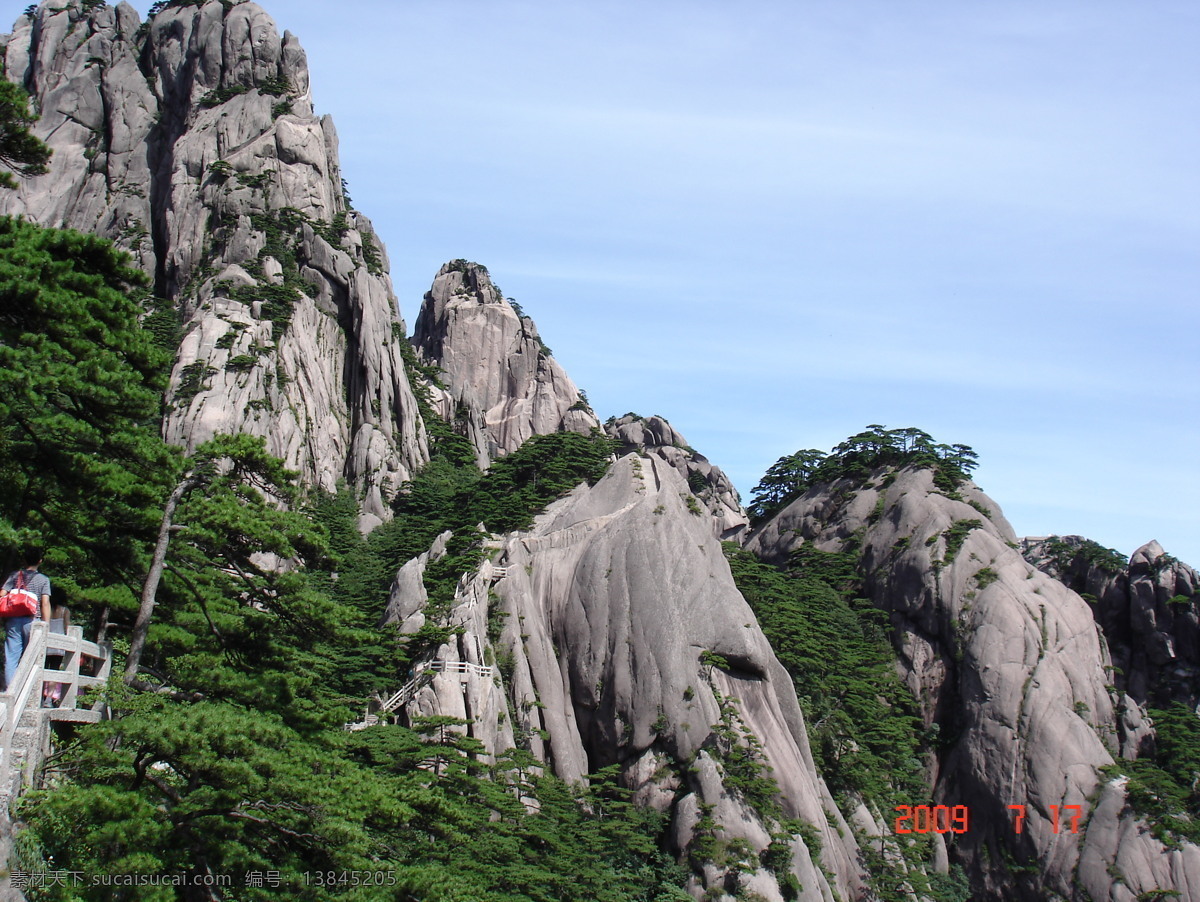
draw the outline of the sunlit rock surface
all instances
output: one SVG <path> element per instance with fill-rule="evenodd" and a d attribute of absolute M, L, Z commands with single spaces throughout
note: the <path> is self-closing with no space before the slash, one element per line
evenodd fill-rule
<path fill-rule="evenodd" d="M 128 3 L 83 10 L 81 0 L 62 0 L 19 19 L 3 46 L 6 75 L 25 85 L 42 116 L 34 131 L 54 149 L 50 172 L 0 196 L 0 211 L 25 215 L 40 223 L 98 233 L 130 251 L 153 282 L 146 304 L 176 311 L 181 332 L 164 430 L 166 439 L 190 448 L 217 432 L 244 432 L 266 437 L 269 450 L 300 471 L 306 481 L 332 491 L 343 478 L 359 492 L 368 524 L 386 516 L 385 500 L 427 457 L 424 433 L 400 353 L 405 334 L 388 278 L 386 256 L 365 217 L 349 208 L 344 196 L 332 121 L 313 114 L 305 54 L 294 36 L 279 34 L 271 18 L 254 2 L 165 9 L 146 25 Z"/>
<path fill-rule="evenodd" d="M 1131 902 L 1144 893 L 1178 890 L 1182 898 L 1194 897 L 1200 882 L 1200 849 L 1186 842 L 1167 849 L 1124 804 L 1120 783 L 1099 773 L 1126 748 L 1135 747 L 1145 724 L 1119 712 L 1137 705 L 1116 690 L 1108 648 L 1085 600 L 1023 559 L 1013 531 L 994 502 L 968 482 L 954 499 L 935 489 L 929 469 L 907 469 L 888 479 L 882 470 L 864 486 L 844 480 L 812 490 L 777 514 L 747 545 L 768 559 L 779 560 L 806 541 L 827 552 L 860 546 L 867 586 L 876 605 L 889 612 L 901 673 L 918 700 L 927 725 L 937 724 L 946 741 L 934 780 L 935 798 L 942 804 L 970 806 L 971 831 L 954 838 L 954 853 L 993 898 L 1039 900 L 1056 897 Z M 1081 806 L 1079 833 L 1063 822 L 1055 833 L 1053 805 L 1064 818 L 1068 805 Z M 1000 851 L 1032 866 L 1025 875 L 994 865 Z M 1021 835 L 1014 831 L 1012 803 L 1026 806 Z"/>

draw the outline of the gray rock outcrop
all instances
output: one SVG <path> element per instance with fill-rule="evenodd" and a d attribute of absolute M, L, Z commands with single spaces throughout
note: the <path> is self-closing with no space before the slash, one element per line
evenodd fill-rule
<path fill-rule="evenodd" d="M 439 414 L 449 422 L 459 421 L 476 448 L 481 467 L 498 457 L 512 452 L 531 436 L 566 431 L 586 434 L 600 425 L 581 393 L 547 349 L 530 317 L 519 314 L 493 283 L 485 266 L 457 259 L 442 267 L 425 299 L 415 324 L 413 342 L 423 362 L 439 368 L 441 386 L 431 387 Z"/>
<path fill-rule="evenodd" d="M 901 672 L 920 705 L 926 724 L 938 723 L 947 742 L 933 773 L 935 798 L 943 804 L 970 806 L 973 827 L 955 840 L 952 855 L 967 867 L 984 898 L 1039 900 L 1055 898 L 1132 902 L 1144 893 L 1177 891 L 1189 899 L 1200 885 L 1200 849 L 1186 842 L 1169 849 L 1155 839 L 1126 803 L 1121 779 L 1100 773 L 1144 727 L 1118 716 L 1118 709 L 1138 707 L 1115 689 L 1107 647 L 1084 599 L 1024 561 L 1012 530 L 994 503 L 968 482 L 954 498 L 937 491 L 927 469 L 906 469 L 891 477 L 881 470 L 864 485 L 846 480 L 813 488 L 767 523 L 747 544 L 767 559 L 782 560 L 803 542 L 828 551 L 859 547 L 866 585 L 876 605 L 889 613 Z M 1066 805 L 1080 805 L 1085 818 L 1077 834 L 1053 821 Z M 1016 834 L 1008 805 L 1026 805 L 1022 834 Z M 1028 866 L 1027 872 L 995 866 L 998 854 Z"/>
<path fill-rule="evenodd" d="M 688 485 L 683 473 L 660 457 L 631 454 L 620 459 L 594 487 L 581 486 L 546 509 L 531 529 L 494 540 L 492 559 L 460 584 L 450 622 L 463 629 L 435 655 L 436 659 L 498 664 L 497 685 L 488 686 L 468 673 L 463 679 L 439 677 L 410 702 L 411 714 L 451 714 L 471 720 L 468 731 L 494 755 L 514 743 L 528 749 L 562 778 L 571 782 L 615 762 L 641 801 L 671 812 L 674 848 L 682 854 L 694 840 L 708 805 L 724 847 L 742 839 L 758 854 L 771 842 L 772 823 L 724 783 L 725 742 L 714 728 L 724 717 L 748 731 L 762 744 L 762 763 L 773 768 L 785 816 L 805 820 L 823 841 L 819 862 L 799 838 L 792 838 L 792 870 L 803 887 L 802 900 L 854 899 L 862 892 L 855 840 L 814 766 L 794 688 L 736 587 L 711 524 L 687 509 Z M 740 876 L 710 865 L 705 870 L 704 886 L 752 889 L 769 899 L 782 899 L 775 874 L 760 868 Z M 420 600 L 416 588 L 410 600 L 395 599 L 395 619 L 407 618 Z M 706 651 L 728 660 L 728 672 L 706 663 Z"/>
<path fill-rule="evenodd" d="M 99 234 L 127 249 L 151 280 L 146 306 L 180 328 L 163 433 L 189 450 L 218 431 L 257 434 L 311 486 L 354 486 L 367 528 L 388 516 L 388 500 L 429 456 L 425 424 L 410 380 L 420 379 L 425 409 L 468 438 L 483 468 L 535 435 L 600 427 L 586 399 L 550 354 L 532 321 L 501 294 L 483 266 L 458 260 L 441 267 L 416 320 L 413 361 L 387 273 L 387 256 L 365 216 L 351 209 L 343 191 L 333 122 L 313 114 L 304 51 L 253 2 L 208 2 L 164 10 L 144 24 L 131 6 L 47 0 L 0 41 L 5 76 L 25 85 L 42 117 L 35 130 L 55 150 L 50 172 L 0 196 L 0 211 Z M 494 757 L 519 746 L 569 782 L 615 763 L 640 802 L 670 813 L 673 850 L 683 857 L 711 838 L 723 854 L 695 858 L 694 896 L 784 898 L 779 874 L 759 866 L 782 817 L 805 822 L 811 839 L 790 836 L 790 869 L 806 902 L 869 898 L 855 833 L 886 845 L 890 815 L 855 802 L 841 813 L 814 765 L 796 692 L 735 585 L 718 539 L 744 538 L 748 520 L 730 481 L 662 418 L 626 416 L 606 424 L 622 454 L 603 479 L 555 501 L 526 531 L 490 538 L 490 559 L 460 579 L 446 626 L 455 628 L 412 685 L 405 716 L 452 715 Z M 944 746 L 930 766 L 936 801 L 971 807 L 972 830 L 934 843 L 933 868 L 965 864 L 982 899 L 1129 901 L 1164 893 L 1200 899 L 1200 850 L 1190 842 L 1164 847 L 1132 810 L 1119 765 L 1154 738 L 1141 706 L 1157 697 L 1200 703 L 1200 577 L 1151 542 L 1116 571 L 1028 540 L 1023 552 L 997 505 L 970 483 L 949 495 L 921 468 L 813 488 L 757 530 L 747 547 L 780 563 L 800 545 L 859 552 L 866 590 L 890 619 L 900 672 Z M 393 584 L 385 618 L 410 635 L 427 623 L 424 572 L 448 547 L 446 533 L 427 552 L 402 566 Z M 729 744 L 751 739 L 780 790 L 778 818 L 731 785 Z M 1062 824 L 1068 804 L 1085 813 L 1077 833 Z M 1012 804 L 1026 806 L 1022 833 L 1012 828 Z"/>
<path fill-rule="evenodd" d="M 49 172 L 0 197 L 0 212 L 25 215 L 40 223 L 98 233 L 130 251 L 154 284 L 149 305 L 177 312 L 181 333 L 164 428 L 165 438 L 190 449 L 217 432 L 243 432 L 266 437 L 269 450 L 300 471 L 306 482 L 333 491 L 342 478 L 357 489 L 369 524 L 387 515 L 385 499 L 428 457 L 423 429 L 401 356 L 404 329 L 386 271 L 386 257 L 366 218 L 349 208 L 343 193 L 333 124 L 313 114 L 304 52 L 292 34 L 279 35 L 271 18 L 253 2 L 167 8 L 144 25 L 128 2 L 113 7 L 63 0 L 21 18 L 2 42 L 5 75 L 25 85 L 42 117 L 34 131 L 55 150 Z"/>
<path fill-rule="evenodd" d="M 1200 703 L 1200 575 L 1191 567 L 1170 556 L 1155 540 L 1140 547 L 1125 565 L 1111 551 L 1078 536 L 1022 539 L 1023 553 L 1031 563 L 1082 595 L 1091 605 L 1094 616 L 1104 632 L 1116 669 L 1114 682 L 1140 704 L 1180 701 L 1195 709 Z"/>
<path fill-rule="evenodd" d="M 620 453 L 655 454 L 681 473 L 698 502 L 711 516 L 714 533 L 723 540 L 736 540 L 748 526 L 749 520 L 742 506 L 736 489 L 722 470 L 692 448 L 664 418 L 656 416 L 645 418 L 631 413 L 619 418 L 611 418 L 604 424 L 606 433 L 621 443 Z"/>

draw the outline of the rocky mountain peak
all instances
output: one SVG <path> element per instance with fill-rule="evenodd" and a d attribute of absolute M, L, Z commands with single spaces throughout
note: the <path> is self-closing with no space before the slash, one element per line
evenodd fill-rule
<path fill-rule="evenodd" d="M 49 172 L 0 199 L 0 211 L 25 215 L 41 223 L 99 233 L 128 250 L 154 283 L 147 301 L 165 343 L 177 351 L 164 430 L 166 438 L 189 449 L 218 432 L 264 435 L 270 450 L 300 472 L 307 483 L 333 491 L 343 479 L 358 491 L 368 524 L 388 515 L 385 499 L 428 457 L 424 431 L 403 364 L 404 329 L 386 271 L 386 255 L 366 218 L 350 208 L 343 192 L 333 122 L 313 115 L 304 49 L 255 3 L 206 2 L 165 7 L 145 24 L 127 3 L 114 7 L 67 0 L 60 5 L 45 3 L 19 20 L 3 44 L 5 73 L 25 85 L 41 115 L 35 132 L 55 150 Z"/>
<path fill-rule="evenodd" d="M 1080 535 L 1023 539 L 1023 553 L 1029 562 L 1077 592 L 1089 602 L 1094 618 L 1103 631 L 1113 658 L 1115 684 L 1142 705 L 1161 705 L 1178 700 L 1194 709 L 1200 702 L 1200 577 L 1193 568 L 1166 553 L 1157 541 L 1147 542 L 1126 561 L 1120 554 Z"/>
<path fill-rule="evenodd" d="M 600 425 L 581 393 L 544 344 L 533 321 L 501 293 L 483 265 L 455 259 L 442 267 L 426 295 L 415 325 L 413 342 L 421 359 L 441 370 L 440 390 L 434 392 L 439 412 L 448 420 L 465 420 L 482 465 L 512 451 L 533 435 L 567 431 L 586 433 Z"/>
<path fill-rule="evenodd" d="M 643 456 L 653 453 L 681 473 L 699 502 L 711 515 L 715 535 L 726 540 L 736 539 L 748 526 L 748 518 L 742 506 L 736 489 L 722 470 L 692 448 L 667 420 L 658 416 L 646 418 L 632 412 L 618 418 L 609 418 L 604 427 L 607 434 L 619 441 L 621 453 L 635 452 Z"/>

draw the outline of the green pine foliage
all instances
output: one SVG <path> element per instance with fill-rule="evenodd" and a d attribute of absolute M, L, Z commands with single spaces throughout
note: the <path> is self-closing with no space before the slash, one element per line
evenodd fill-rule
<path fill-rule="evenodd" d="M 129 583 L 137 581 L 144 539 L 151 534 L 172 473 L 174 455 L 158 438 L 158 417 L 168 358 L 155 344 L 154 336 L 139 323 L 140 309 L 127 294 L 145 281 L 129 264 L 128 257 L 98 238 L 74 232 L 45 229 L 19 219 L 0 218 L 0 546 L 8 560 L 23 539 L 44 541 L 76 603 L 115 592 L 130 601 Z"/>
<path fill-rule="evenodd" d="M 1149 820 L 1154 836 L 1174 847 L 1181 838 L 1195 843 L 1200 841 L 1200 720 L 1187 705 L 1176 702 L 1165 708 L 1148 710 L 1155 727 L 1155 751 L 1149 757 L 1131 761 L 1123 761 L 1108 768 L 1109 774 L 1124 773 L 1129 777 L 1127 792 L 1131 806 Z"/>
<path fill-rule="evenodd" d="M 977 465 L 977 454 L 967 445 L 938 443 L 926 432 L 912 427 L 893 429 L 874 424 L 839 444 L 827 455 L 813 449 L 805 450 L 780 458 L 767 472 L 754 490 L 748 510 L 754 523 L 764 522 L 814 485 L 844 478 L 863 482 L 879 467 L 929 467 L 934 471 L 934 488 L 953 497 Z"/>
<path fill-rule="evenodd" d="M 54 549 L 46 568 L 68 591 L 78 622 L 104 610 L 120 673 L 142 582 L 156 604 L 135 674 L 107 689 L 113 719 L 61 736 L 46 786 L 22 798 L 18 859 L 24 869 L 87 874 L 83 886 L 30 886 L 31 899 L 158 900 L 196 898 L 179 880 L 221 876 L 235 880 L 222 897 L 242 899 L 442 900 L 446 902 L 683 900 L 687 873 L 661 851 L 664 816 L 635 807 L 611 770 L 576 788 L 548 776 L 528 752 L 513 751 L 489 767 L 459 721 L 439 717 L 348 734 L 341 726 L 368 691 L 390 685 L 405 663 L 394 636 L 376 626 L 394 569 L 448 528 L 456 534 L 447 557 L 428 572 L 432 605 L 449 605 L 457 576 L 479 562 L 478 522 L 494 532 L 522 528 L 554 497 L 604 474 L 613 447 L 602 435 L 538 437 L 482 474 L 453 423 L 436 433 L 434 460 L 396 498 L 396 519 L 365 540 L 357 533 L 357 499 L 346 489 L 301 500 L 292 474 L 266 452 L 261 438 L 218 436 L 187 457 L 161 441 L 157 424 L 178 324 L 164 306 L 146 315 L 130 294 L 145 290 L 127 258 L 99 239 L 0 218 L 0 549 L 38 538 Z M 168 537 L 161 582 L 146 578 L 159 532 Z M 202 361 L 185 375 L 183 393 L 200 390 L 210 374 Z M 285 247 L 289 223 L 281 223 L 274 243 Z M 343 875 L 379 875 L 373 885 Z M 122 880 L 119 891 L 92 877 Z"/>
<path fill-rule="evenodd" d="M 51 154 L 50 149 L 30 132 L 30 128 L 40 117 L 29 111 L 29 98 L 25 91 L 16 83 L 0 77 L 0 164 L 25 177 L 42 174 L 48 171 L 48 164 Z M 0 188 L 15 189 L 19 183 L 10 172 L 0 172 Z"/>
<path fill-rule="evenodd" d="M 1057 536 L 1050 536 L 1043 545 L 1043 551 L 1050 558 L 1058 572 L 1063 574 L 1076 573 L 1083 577 L 1091 566 L 1107 574 L 1116 575 L 1124 572 L 1128 565 L 1128 558 L 1114 549 L 1108 548 L 1090 539 L 1069 542 Z"/>
<path fill-rule="evenodd" d="M 395 496 L 393 519 L 377 528 L 365 539 L 354 542 L 345 524 L 338 531 L 345 539 L 339 553 L 337 595 L 373 622 L 382 617 L 392 579 L 400 566 L 428 550 L 440 533 L 453 532 L 445 557 L 427 566 L 423 579 L 430 600 L 426 615 L 432 622 L 449 612 L 458 578 L 477 567 L 484 551 L 478 525 L 495 534 L 528 527 L 537 513 L 560 495 L 582 483 L 594 483 L 605 474 L 613 447 L 607 436 L 566 433 L 535 436 L 511 454 L 494 462 L 486 474 L 477 469 L 469 442 L 448 431 L 434 445 L 434 458 Z M 394 673 L 405 672 L 412 659 L 449 636 L 431 624 L 424 635 L 406 642 L 402 651 L 387 655 Z M 335 529 L 335 506 L 340 505 L 344 524 L 352 509 L 352 499 L 320 499 L 323 523 Z"/>
<path fill-rule="evenodd" d="M 367 620 L 335 599 L 314 590 L 303 569 L 325 556 L 325 533 L 307 516 L 287 509 L 296 502 L 295 475 L 266 453 L 262 438 L 220 436 L 199 447 L 189 462 L 190 470 L 207 467 L 212 471 L 179 505 L 152 632 L 155 640 L 141 664 L 174 690 L 270 710 L 289 700 L 279 715 L 298 729 L 312 730 L 342 720 L 345 712 L 335 695 L 344 689 L 337 647 L 353 647 Z M 290 568 L 271 567 L 272 559 L 290 562 Z"/>
<path fill-rule="evenodd" d="M 924 764 L 926 736 L 912 696 L 895 672 L 895 655 L 889 643 L 887 616 L 861 597 L 857 555 L 852 552 L 828 553 L 805 545 L 793 553 L 786 568 L 777 570 L 729 543 L 730 567 L 740 591 L 751 605 L 778 658 L 792 676 L 805 716 L 812 752 L 819 771 L 844 810 L 851 810 L 861 798 L 887 818 L 896 804 L 930 804 Z M 907 866 L 899 868 L 895 856 L 883 856 L 872 841 L 861 845 L 870 888 L 878 899 L 900 902 L 915 893 L 939 902 L 954 902 L 971 897 L 964 873 L 956 866 L 949 875 L 928 874 L 932 850 L 928 843 L 895 845 Z M 785 831 L 795 834 L 804 824 L 784 824 Z"/>
<path fill-rule="evenodd" d="M 982 522 L 976 518 L 968 520 L 956 520 L 943 534 L 945 541 L 945 552 L 943 560 L 943 564 L 947 565 L 951 563 L 965 544 L 967 537 L 972 530 L 982 527 Z"/>
<path fill-rule="evenodd" d="M 611 770 L 594 776 L 589 787 L 571 787 L 544 773 L 528 753 L 513 751 L 492 768 L 478 762 L 479 744 L 461 736 L 461 721 L 434 717 L 408 727 L 386 726 L 355 734 L 329 733 L 307 738 L 271 714 L 207 700 L 184 706 L 145 692 L 125 699 L 122 718 L 90 729 L 62 766 L 63 786 L 28 797 L 21 807 L 44 855 L 60 867 L 111 875 L 225 874 L 235 877 L 237 899 L 347 899 L 504 900 L 540 902 L 677 899 L 687 873 L 659 849 L 665 816 L 635 806 Z M 390 882 L 358 888 L 351 879 L 314 882 L 315 873 L 385 874 Z M 241 875 L 268 872 L 276 874 L 280 887 L 242 887 Z M 123 899 L 174 899 L 174 891 L 143 886 Z M 84 888 L 77 899 L 111 899 L 111 887 Z"/>
<path fill-rule="evenodd" d="M 755 523 L 763 521 L 801 495 L 813 482 L 814 476 L 826 458 L 825 453 L 814 449 L 807 449 L 780 458 L 767 471 L 752 491 L 752 500 L 746 511 Z"/>
<path fill-rule="evenodd" d="M 812 750 L 821 771 L 833 791 L 860 795 L 888 811 L 894 798 L 912 804 L 926 795 L 921 758 L 921 725 L 910 694 L 894 673 L 894 655 L 887 641 L 881 613 L 858 597 L 854 555 L 826 553 L 803 547 L 786 572 L 767 565 L 747 553 L 729 545 L 730 566 L 739 590 L 751 605 L 778 658 L 793 677 L 809 729 Z"/>

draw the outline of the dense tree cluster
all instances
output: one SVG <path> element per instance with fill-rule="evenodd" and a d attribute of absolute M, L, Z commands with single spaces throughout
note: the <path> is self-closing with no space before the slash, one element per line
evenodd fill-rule
<path fill-rule="evenodd" d="M 1200 844 L 1200 720 L 1189 706 L 1176 702 L 1160 709 L 1152 708 L 1148 711 L 1155 728 L 1155 746 L 1151 754 L 1133 761 L 1122 761 L 1107 768 L 1110 776 L 1124 775 L 1129 778 L 1127 793 L 1132 806 L 1148 820 L 1155 835 L 1170 847 L 1177 847 L 1181 839 Z"/>
<path fill-rule="evenodd" d="M 730 548 L 730 566 L 739 590 L 749 602 L 775 652 L 793 678 L 806 717 L 813 754 L 832 791 L 851 792 L 889 810 L 894 799 L 920 798 L 925 792 L 921 756 L 921 726 L 912 697 L 894 672 L 894 655 L 886 637 L 886 616 L 860 597 L 855 555 L 805 549 L 785 571 L 762 563 L 751 554 Z"/>
<path fill-rule="evenodd" d="M 130 605 L 141 566 L 140 557 L 178 457 L 158 439 L 158 418 L 167 360 L 137 323 L 139 310 L 127 293 L 144 280 L 108 242 L 75 232 L 50 230 L 7 217 L 0 220 L 0 545 L 7 568 L 14 563 L 15 550 L 24 539 L 38 538 L 51 549 L 50 565 L 71 563 L 65 583 L 79 599 L 111 599 Z"/>
<path fill-rule="evenodd" d="M 928 467 L 934 471 L 935 485 L 949 494 L 970 477 L 977 464 L 977 454 L 967 445 L 937 443 L 928 433 L 913 427 L 890 429 L 874 424 L 836 445 L 829 454 L 813 449 L 804 450 L 782 457 L 773 464 L 752 491 L 752 500 L 747 509 L 754 522 L 762 522 L 799 497 L 812 486 L 842 478 L 863 480 L 880 467 Z"/>

